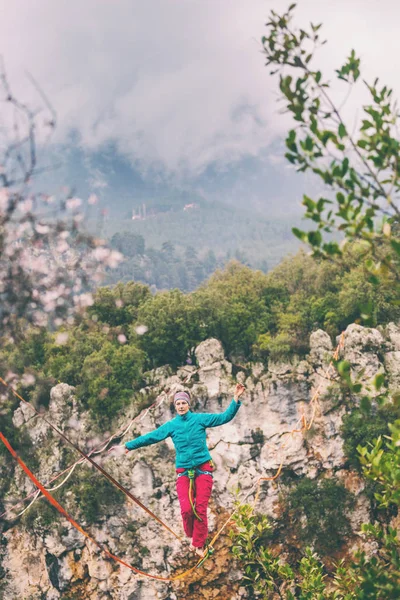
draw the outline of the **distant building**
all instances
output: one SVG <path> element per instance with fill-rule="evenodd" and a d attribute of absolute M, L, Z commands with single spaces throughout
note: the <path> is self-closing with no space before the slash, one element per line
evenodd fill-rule
<path fill-rule="evenodd" d="M 196 209 L 198 208 L 198 204 L 194 203 L 190 203 L 185 205 L 183 210 L 185 211 L 187 210 Z"/>
<path fill-rule="evenodd" d="M 137 210 L 137 212 L 135 208 L 132 212 L 132 220 L 145 220 L 146 218 L 146 205 L 144 202 Z"/>

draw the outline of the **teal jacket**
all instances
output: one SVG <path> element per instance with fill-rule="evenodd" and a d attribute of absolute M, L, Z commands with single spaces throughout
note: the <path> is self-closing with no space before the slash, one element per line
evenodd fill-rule
<path fill-rule="evenodd" d="M 185 415 L 178 415 L 173 419 L 154 430 L 131 441 L 125 443 L 125 447 L 129 450 L 133 450 L 156 443 L 171 437 L 176 450 L 176 468 L 190 468 L 198 466 L 210 460 L 211 456 L 207 447 L 206 440 L 206 428 L 211 427 L 215 427 L 227 423 L 233 419 L 239 409 L 241 402 L 233 399 L 228 408 L 222 413 L 217 414 L 211 413 L 193 413 L 189 410 Z"/>

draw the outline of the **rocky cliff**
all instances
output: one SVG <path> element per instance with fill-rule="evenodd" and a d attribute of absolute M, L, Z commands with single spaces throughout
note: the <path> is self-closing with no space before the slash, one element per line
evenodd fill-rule
<path fill-rule="evenodd" d="M 247 390 L 239 414 L 228 425 L 208 430 L 208 442 L 216 467 L 213 495 L 210 505 L 210 530 L 215 531 L 229 515 L 237 499 L 254 499 L 254 484 L 260 476 L 273 476 L 282 462 L 284 471 L 311 479 L 335 475 L 355 496 L 355 508 L 349 516 L 353 532 L 344 551 L 348 551 L 364 542 L 358 533 L 360 524 L 369 519 L 369 506 L 360 477 L 347 469 L 340 432 L 345 406 L 331 390 L 332 382 L 325 374 L 333 349 L 331 338 L 320 329 L 311 335 L 309 355 L 305 361 L 295 359 L 287 363 L 234 365 L 226 360 L 220 343 L 214 339 L 205 341 L 196 348 L 197 366 L 184 366 L 173 373 L 166 367 L 148 373 L 143 396 L 160 398 L 156 408 L 143 412 L 122 442 L 151 430 L 174 416 L 170 394 L 184 385 L 191 389 L 195 411 L 220 412 L 229 404 L 236 381 L 244 382 Z M 247 596 L 240 584 L 241 572 L 229 553 L 230 541 L 226 532 L 217 541 L 215 556 L 182 582 L 166 583 L 140 577 L 107 558 L 59 515 L 47 520 L 37 510 L 37 505 L 45 506 L 46 500 L 41 499 L 21 518 L 14 520 L 8 514 L 2 525 L 2 592 L 4 600 L 38 599 L 149 600 L 205 599 L 236 600 Z M 126 561 L 150 573 L 168 576 L 195 564 L 186 543 L 181 544 L 130 501 L 119 498 L 94 520 L 87 517 L 80 521 L 97 540 Z M 169 440 L 128 454 L 100 455 L 101 465 L 174 529 L 182 534 L 175 488 L 173 443 Z M 395 391 L 400 387 L 400 328 L 392 324 L 381 330 L 352 325 L 346 330 L 341 356 L 350 362 L 354 373 L 360 373 L 365 386 L 379 372 L 385 372 L 390 390 Z M 37 451 L 34 472 L 43 483 L 76 458 L 53 433 L 42 419 L 22 404 L 14 413 L 14 423 L 17 428 L 25 427 Z M 48 417 L 83 448 L 99 443 L 94 426 L 75 400 L 73 388 L 61 383 L 52 389 Z M 281 480 L 262 483 L 257 509 L 274 517 L 279 513 Z M 3 501 L 6 508 L 33 490 L 32 485 L 21 470 L 17 469 L 16 476 Z M 314 422 L 308 435 L 287 432 L 297 428 L 302 415 L 311 418 L 310 401 L 317 387 L 320 391 Z M 83 463 L 76 469 L 89 475 L 94 497 L 102 476 Z M 68 480 L 64 487 L 64 500 L 71 512 L 80 500 L 74 496 L 80 488 L 68 492 Z M 118 418 L 116 430 L 134 417 L 133 408 Z M 29 520 L 29 511 L 35 511 L 36 518 Z"/>

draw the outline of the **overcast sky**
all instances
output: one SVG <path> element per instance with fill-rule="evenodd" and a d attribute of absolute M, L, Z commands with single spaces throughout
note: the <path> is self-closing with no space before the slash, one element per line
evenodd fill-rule
<path fill-rule="evenodd" d="M 272 143 L 282 135 L 284 123 L 277 114 L 276 83 L 265 68 L 259 40 L 265 31 L 265 24 L 270 9 L 284 10 L 289 3 L 281 0 L 0 0 L 0 52 L 4 57 L 11 83 L 25 98 L 31 93 L 24 71 L 30 71 L 51 100 L 58 113 L 57 142 L 65 142 L 72 130 L 78 132 L 82 146 L 91 151 L 100 151 L 108 142 L 114 142 L 120 153 L 135 164 L 158 169 L 162 172 L 185 177 L 198 176 L 208 167 L 215 165 L 225 166 L 250 156 L 266 155 Z M 298 23 L 305 25 L 310 21 L 324 23 L 324 35 L 330 40 L 319 59 L 327 71 L 340 65 L 353 46 L 362 57 L 365 76 L 371 79 L 377 75 L 400 91 L 400 71 L 397 64 L 400 51 L 400 3 L 392 0 L 299 0 Z"/>

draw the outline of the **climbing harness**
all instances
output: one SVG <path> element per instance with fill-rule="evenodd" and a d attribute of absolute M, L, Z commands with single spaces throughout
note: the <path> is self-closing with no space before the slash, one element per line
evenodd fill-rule
<path fill-rule="evenodd" d="M 186 470 L 178 474 L 178 478 L 185 476 L 189 477 L 189 488 L 188 493 L 189 499 L 194 516 L 201 522 L 204 520 L 197 514 L 195 506 L 194 493 L 194 485 L 195 477 L 199 475 L 209 475 L 213 478 L 213 473 L 210 471 L 202 470 L 197 467 L 188 469 L 184 469 Z"/>

